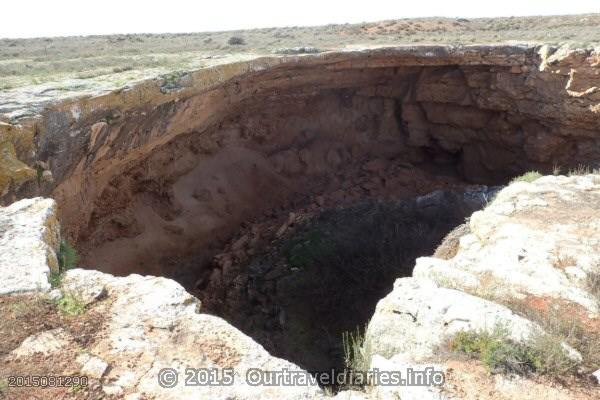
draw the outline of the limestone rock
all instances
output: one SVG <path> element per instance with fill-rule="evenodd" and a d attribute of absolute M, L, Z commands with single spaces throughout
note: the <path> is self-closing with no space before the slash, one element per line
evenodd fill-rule
<path fill-rule="evenodd" d="M 117 385 L 111 384 L 107 384 L 102 386 L 102 388 L 103 392 L 110 396 L 118 396 L 122 395 L 123 391 L 123 388 Z"/>
<path fill-rule="evenodd" d="M 600 385 L 600 369 L 596 371 L 592 374 L 597 381 L 598 385 Z"/>
<path fill-rule="evenodd" d="M 443 374 L 446 370 L 442 365 L 429 363 L 423 364 L 410 363 L 403 361 L 401 356 L 395 356 L 389 359 L 376 355 L 372 358 L 370 370 L 377 369 L 381 371 L 399 371 L 403 379 L 408 379 L 409 374 L 413 374 L 413 371 L 420 373 L 421 372 L 431 371 L 430 382 L 423 381 L 424 385 L 419 386 L 407 385 L 384 385 L 374 386 L 368 393 L 370 399 L 374 399 L 399 398 L 403 400 L 443 400 L 449 398 L 442 393 L 443 382 Z M 433 378 L 434 373 L 436 375 L 435 382 Z"/>
<path fill-rule="evenodd" d="M 83 353 L 77 358 L 77 362 L 81 365 L 81 374 L 87 376 L 91 378 L 100 379 L 104 374 L 108 368 L 108 364 L 101 358 L 87 353 Z"/>
<path fill-rule="evenodd" d="M 49 355 L 55 353 L 65 350 L 74 343 L 74 339 L 62 328 L 57 328 L 52 330 L 39 333 L 26 338 L 19 347 L 12 351 L 10 355 L 11 358 L 22 358 L 29 357 L 35 354 Z"/>
<path fill-rule="evenodd" d="M 597 270 L 600 260 L 597 248 L 600 235 L 600 217 L 594 207 L 600 200 L 600 177 L 596 175 L 580 176 L 551 176 L 543 177 L 531 183 L 517 182 L 502 190 L 488 207 L 472 215 L 469 224 L 470 232 L 460 238 L 456 256 L 448 260 L 433 259 L 428 257 L 418 259 L 413 276 L 430 278 L 443 286 L 460 287 L 472 290 L 486 291 L 498 297 L 505 295 L 520 297 L 527 295 L 565 300 L 579 305 L 591 313 L 596 314 L 600 311 L 597 301 L 586 286 L 586 276 Z M 582 230 L 587 233 L 582 237 Z"/>
<path fill-rule="evenodd" d="M 103 292 L 107 300 L 102 302 L 106 319 L 104 324 L 106 333 L 98 337 L 90 351 L 95 356 L 82 355 L 79 361 L 89 376 L 101 377 L 106 383 L 102 386 L 105 393 L 119 396 L 135 398 L 136 394 L 164 399 L 200 398 L 223 399 L 283 398 L 298 399 L 318 398 L 321 392 L 318 387 L 282 387 L 250 386 L 245 383 L 245 375 L 250 368 L 259 368 L 263 370 L 300 369 L 291 363 L 271 356 L 261 346 L 220 318 L 198 313 L 201 304 L 177 283 L 168 279 L 148 276 L 132 275 L 125 277 L 116 277 L 96 271 L 76 269 L 67 272 L 64 281 L 69 290 L 82 295 L 94 307 L 97 294 Z M 187 368 L 235 368 L 236 373 L 234 386 L 186 386 L 182 383 Z M 174 368 L 179 374 L 180 383 L 173 388 L 162 388 L 157 381 L 159 371 L 164 368 Z"/>
<path fill-rule="evenodd" d="M 95 271 L 88 271 L 79 269 L 68 270 L 63 279 L 61 286 L 64 292 L 73 293 L 86 305 L 88 305 L 100 299 L 106 295 L 106 289 L 105 282 L 107 278 L 101 272 Z"/>
<path fill-rule="evenodd" d="M 0 208 L 0 277 L 0 295 L 5 294 L 39 291 L 46 291 L 50 289 L 48 278 L 50 271 L 58 269 L 58 263 L 56 255 L 60 239 L 59 227 L 56 214 L 56 204 L 52 199 L 34 198 L 21 200 L 5 208 Z"/>
<path fill-rule="evenodd" d="M 374 353 L 386 357 L 402 355 L 404 359 L 417 362 L 425 360 L 433 356 L 439 348 L 444 346 L 451 337 L 461 330 L 486 330 L 491 331 L 499 324 L 507 327 L 513 340 L 521 342 L 529 338 L 536 327 L 529 321 L 515 314 L 506 307 L 456 290 L 441 288 L 429 280 L 421 280 L 414 278 L 401 278 L 395 282 L 393 291 L 379 302 L 367 329 L 367 340 L 371 341 Z"/>

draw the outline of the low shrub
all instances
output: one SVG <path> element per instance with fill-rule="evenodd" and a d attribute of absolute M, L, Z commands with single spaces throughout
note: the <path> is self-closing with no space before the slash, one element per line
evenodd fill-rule
<path fill-rule="evenodd" d="M 65 272 L 70 269 L 76 267 L 79 258 L 76 249 L 70 245 L 67 241 L 63 240 L 60 244 L 58 254 L 57 252 L 58 266 L 58 271 L 51 271 L 49 281 L 52 287 L 59 287 Z"/>
<path fill-rule="evenodd" d="M 274 53 L 279 54 L 291 55 L 300 54 L 314 54 L 319 53 L 322 51 L 321 50 L 315 47 L 295 47 L 291 48 L 281 48 L 274 51 Z"/>
<path fill-rule="evenodd" d="M 246 43 L 244 38 L 237 36 L 233 36 L 229 38 L 227 43 L 230 45 L 245 45 Z"/>
<path fill-rule="evenodd" d="M 530 183 L 544 176 L 537 171 L 529 171 L 522 175 L 517 177 L 511 180 L 511 183 L 520 182 L 528 182 Z"/>
<path fill-rule="evenodd" d="M 85 311 L 85 305 L 83 301 L 79 297 L 74 294 L 70 293 L 64 293 L 62 297 L 56 301 L 56 305 L 59 311 L 66 315 L 75 316 L 83 314 Z"/>
<path fill-rule="evenodd" d="M 533 372 L 557 377 L 569 372 L 574 372 L 578 362 L 570 357 L 559 338 L 540 332 L 535 333 L 533 337 L 525 343 L 517 343 L 509 338 L 508 331 L 505 327 L 498 325 L 491 331 L 460 331 L 452 339 L 449 346 L 451 350 L 466 353 L 477 358 L 493 373 L 513 373 L 525 375 Z"/>

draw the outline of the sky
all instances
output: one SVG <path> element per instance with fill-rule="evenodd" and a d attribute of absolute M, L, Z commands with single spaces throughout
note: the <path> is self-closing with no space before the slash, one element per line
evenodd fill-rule
<path fill-rule="evenodd" d="M 379 0 L 296 0 L 292 1 L 278 0 L 134 0 L 0 0 L 1 17 L 0 38 L 7 38 L 127 33 L 167 33 L 213 31 L 271 27 L 322 25 L 330 23 L 354 23 L 403 18 L 440 16 L 473 18 L 479 17 L 572 14 L 587 13 L 600 13 L 600 0 Z"/>

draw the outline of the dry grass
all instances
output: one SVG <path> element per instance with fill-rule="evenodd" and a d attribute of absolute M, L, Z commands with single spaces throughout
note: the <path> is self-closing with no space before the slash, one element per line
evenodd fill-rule
<path fill-rule="evenodd" d="M 592 272 L 587 274 L 586 283 L 587 288 L 590 293 L 595 297 L 600 308 L 600 272 Z"/>
<path fill-rule="evenodd" d="M 553 266 L 558 269 L 563 270 L 567 267 L 572 266 L 576 266 L 577 260 L 571 255 L 566 254 L 562 253 L 560 249 L 555 249 L 553 253 L 554 259 Z"/>
<path fill-rule="evenodd" d="M 591 174 L 600 174 L 600 169 L 596 168 L 591 168 L 590 166 L 584 165 L 578 165 L 577 167 L 569 170 L 568 172 L 568 176 L 579 176 Z"/>
<path fill-rule="evenodd" d="M 470 233 L 470 228 L 467 222 L 460 225 L 451 231 L 443 240 L 441 244 L 437 247 L 433 256 L 442 259 L 447 260 L 451 259 L 457 255 L 459 247 L 460 242 L 460 238 Z"/>

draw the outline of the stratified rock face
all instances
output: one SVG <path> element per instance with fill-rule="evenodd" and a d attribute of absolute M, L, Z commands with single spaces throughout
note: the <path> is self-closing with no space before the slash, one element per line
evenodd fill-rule
<path fill-rule="evenodd" d="M 5 198 L 16 191 L 29 182 L 33 182 L 37 176 L 35 169 L 28 164 L 33 164 L 35 153 L 34 138 L 35 134 L 34 130 L 31 126 L 13 125 L 0 121 L 0 198 Z"/>
<path fill-rule="evenodd" d="M 57 213 L 56 204 L 52 199 L 34 198 L 19 201 L 8 207 L 0 208 L 0 277 L 0 295 L 36 291 L 47 291 L 50 287 L 48 280 L 50 272 L 58 268 L 56 252 L 59 246 L 60 234 Z"/>
<path fill-rule="evenodd" d="M 240 223 L 300 198 L 335 191 L 344 182 L 357 180 L 359 167 L 381 160 L 388 170 L 410 162 L 415 170 L 434 165 L 473 183 L 500 183 L 529 169 L 550 172 L 554 165 L 573 167 L 579 164 L 595 165 L 600 161 L 598 79 L 598 54 L 593 51 L 559 51 L 555 49 L 513 46 L 418 46 L 329 53 L 299 57 L 263 58 L 174 76 L 171 81 L 158 80 L 106 95 L 47 106 L 35 129 L 21 129 L 36 139 L 36 160 L 41 179 L 13 185 L 4 198 L 40 191 L 57 199 L 67 236 L 80 244 L 84 265 L 116 273 L 141 272 L 166 273 L 172 261 L 195 252 L 205 261 L 210 260 L 219 241 L 230 237 Z M 441 187 L 420 187 L 418 183 L 397 182 L 392 176 L 356 189 L 377 192 L 379 185 L 416 196 Z"/>

